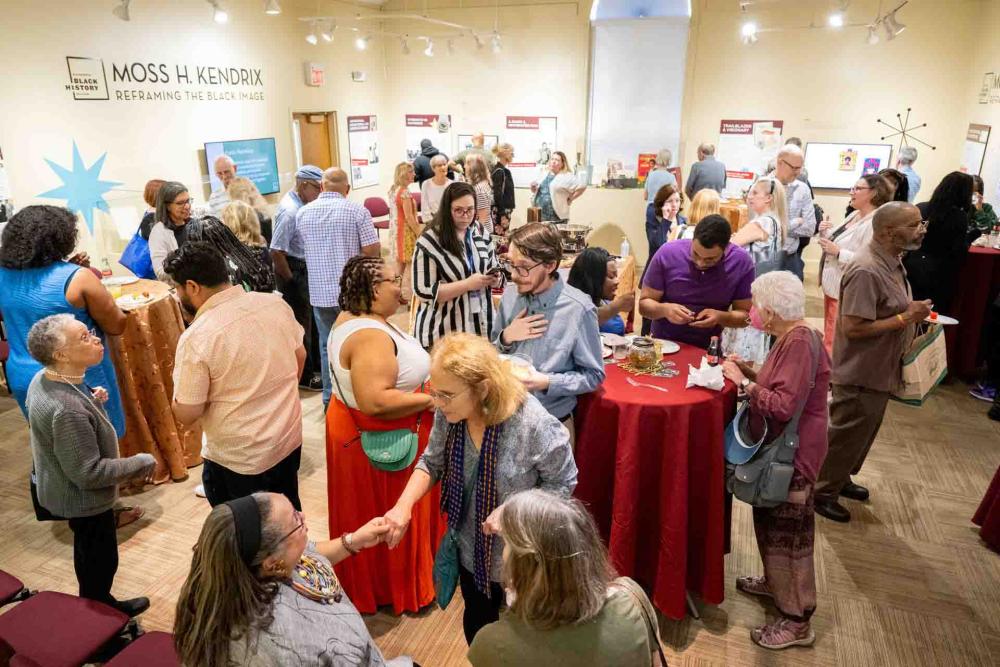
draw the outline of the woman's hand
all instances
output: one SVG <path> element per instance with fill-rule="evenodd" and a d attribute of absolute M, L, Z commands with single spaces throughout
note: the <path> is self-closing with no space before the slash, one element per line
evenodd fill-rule
<path fill-rule="evenodd" d="M 503 331 L 501 337 L 503 343 L 507 345 L 517 342 L 539 338 L 544 334 L 547 328 L 547 320 L 545 320 L 544 314 L 536 314 L 531 316 L 527 316 L 527 310 L 525 307 Z"/>
<path fill-rule="evenodd" d="M 819 238 L 818 242 L 825 253 L 834 257 L 840 256 L 840 247 L 834 242 L 825 238 Z"/>
<path fill-rule="evenodd" d="M 102 404 L 106 403 L 108 401 L 109 395 L 105 387 L 95 387 L 92 391 L 92 396 L 94 400 Z"/>
<path fill-rule="evenodd" d="M 393 549 L 399 544 L 407 529 L 411 519 L 412 508 L 403 506 L 397 505 L 384 515 L 384 519 L 388 528 L 385 540 L 389 548 Z"/>
<path fill-rule="evenodd" d="M 78 265 L 82 267 L 89 268 L 91 264 L 89 254 L 85 252 L 82 252 L 75 254 L 66 260 L 67 262 Z"/>
<path fill-rule="evenodd" d="M 503 510 L 503 505 L 501 504 L 493 510 L 482 524 L 482 530 L 485 535 L 498 535 L 502 534 L 501 526 L 500 522 Z"/>
<path fill-rule="evenodd" d="M 628 292 L 615 298 L 611 304 L 612 308 L 615 313 L 626 312 L 632 312 L 635 307 L 635 292 Z"/>
<path fill-rule="evenodd" d="M 546 391 L 550 384 L 550 380 L 547 374 L 541 373 L 532 367 L 521 379 L 524 386 L 530 392 Z"/>
<path fill-rule="evenodd" d="M 488 287 L 492 287 L 495 279 L 495 277 L 490 275 L 479 273 L 475 273 L 464 280 L 466 286 L 470 292 L 484 289 Z"/>
<path fill-rule="evenodd" d="M 827 215 L 819 224 L 818 229 L 819 233 L 824 236 L 833 228 L 833 224 L 831 223 L 830 219 Z"/>
<path fill-rule="evenodd" d="M 352 535 L 353 547 L 357 549 L 364 549 L 375 545 L 386 538 L 391 529 L 390 525 L 385 517 L 376 517 L 354 531 Z"/>
<path fill-rule="evenodd" d="M 737 363 L 728 359 L 723 362 L 722 366 L 723 376 L 735 383 L 738 387 L 745 377 L 744 374 L 737 364 Z"/>

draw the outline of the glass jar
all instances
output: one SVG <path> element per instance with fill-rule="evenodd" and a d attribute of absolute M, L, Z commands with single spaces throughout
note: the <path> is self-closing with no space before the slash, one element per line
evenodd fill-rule
<path fill-rule="evenodd" d="M 654 342 L 650 337 L 634 337 L 629 350 L 629 361 L 631 365 L 637 369 L 644 370 L 649 369 L 654 366 L 657 360 L 656 351 Z"/>

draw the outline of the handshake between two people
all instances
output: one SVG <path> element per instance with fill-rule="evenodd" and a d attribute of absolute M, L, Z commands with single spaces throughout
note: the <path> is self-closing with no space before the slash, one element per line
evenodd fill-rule
<path fill-rule="evenodd" d="M 378 536 L 373 544 L 384 541 L 390 549 L 394 549 L 403 538 L 411 520 L 412 506 L 408 506 L 397 504 L 382 517 L 377 517 L 368 522 L 354 537 L 355 543 L 359 541 L 359 533 L 370 526 L 377 526 Z M 497 535 L 501 533 L 500 522 L 503 508 L 503 504 L 494 509 L 482 524 L 482 531 L 488 535 L 493 534 Z"/>

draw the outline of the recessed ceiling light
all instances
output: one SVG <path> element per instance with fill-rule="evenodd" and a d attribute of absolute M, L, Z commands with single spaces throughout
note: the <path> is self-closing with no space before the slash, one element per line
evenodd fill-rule
<path fill-rule="evenodd" d="M 355 40 L 355 47 L 359 50 L 366 50 L 370 37 L 363 37 L 359 35 Z"/>
<path fill-rule="evenodd" d="M 844 23 L 844 18 L 843 14 L 839 12 L 835 12 L 828 17 L 828 26 L 835 28 L 839 28 L 843 27 Z"/>

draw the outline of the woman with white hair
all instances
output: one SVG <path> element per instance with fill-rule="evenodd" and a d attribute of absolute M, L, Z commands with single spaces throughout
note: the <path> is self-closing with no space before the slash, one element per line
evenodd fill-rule
<path fill-rule="evenodd" d="M 434 217 L 440 205 L 445 189 L 454 181 L 448 177 L 448 160 L 443 154 L 439 154 L 430 159 L 430 164 L 433 174 L 431 178 L 424 181 L 421 188 L 420 217 L 424 223 L 429 223 Z"/>
<path fill-rule="evenodd" d="M 118 495 L 118 485 L 138 477 L 150 483 L 156 460 L 147 452 L 120 459 L 116 431 L 103 405 L 109 398 L 107 388 L 87 385 L 84 379 L 87 369 L 100 364 L 104 356 L 104 346 L 95 331 L 69 314 L 56 314 L 41 319 L 32 326 L 27 335 L 27 346 L 30 353 L 42 366 L 29 385 L 26 401 L 39 504 L 56 517 L 67 519 L 73 535 L 74 565 L 81 597 L 105 603 L 131 616 L 141 613 L 149 607 L 148 597 L 118 600 L 110 593 L 118 566 L 116 523 L 113 507 Z"/>
<path fill-rule="evenodd" d="M 539 489 L 519 492 L 506 501 L 499 523 L 504 542 L 503 571 L 508 610 L 498 621 L 480 630 L 469 649 L 468 659 L 476 667 L 567 664 L 650 666 L 661 664 L 655 611 L 641 587 L 628 577 L 616 577 L 591 515 L 579 501 Z"/>
<path fill-rule="evenodd" d="M 756 279 L 752 285 L 751 325 L 777 338 L 766 361 L 756 373 L 739 359 L 729 358 L 723 364 L 723 374 L 739 386 L 749 399 L 749 428 L 754 438 L 759 439 L 766 429 L 767 438 L 772 439 L 782 432 L 800 409 L 798 444 L 787 502 L 773 508 L 753 508 L 754 526 L 764 570 L 764 576 L 745 576 L 737 579 L 736 588 L 745 593 L 772 599 L 780 615 L 776 622 L 751 630 L 751 639 L 763 648 L 780 649 L 797 645 L 811 645 L 816 639 L 809 622 L 816 606 L 816 591 L 813 558 L 814 528 L 814 486 L 827 451 L 828 399 L 830 360 L 817 333 L 805 321 L 805 294 L 802 282 L 789 271 L 772 271 Z"/>
<path fill-rule="evenodd" d="M 677 189 L 677 184 L 675 176 L 668 170 L 672 159 L 672 152 L 668 149 L 664 148 L 659 151 L 656 156 L 653 169 L 647 175 L 644 186 L 644 197 L 647 204 L 651 204 L 662 187 L 666 185 L 670 185 Z"/>

